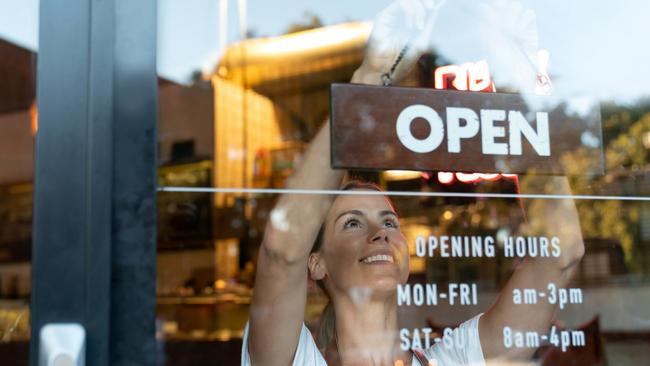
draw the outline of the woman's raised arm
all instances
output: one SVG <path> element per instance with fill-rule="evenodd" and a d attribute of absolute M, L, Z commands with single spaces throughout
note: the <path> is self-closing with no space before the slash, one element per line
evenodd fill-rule
<path fill-rule="evenodd" d="M 270 214 L 259 255 L 250 316 L 249 351 L 254 365 L 290 365 L 298 342 L 306 301 L 308 268 L 307 261 L 318 232 L 335 197 L 323 194 L 311 195 L 286 193 L 281 196 Z M 300 164 L 287 183 L 286 189 L 330 190 L 339 188 L 344 172 L 341 170 L 332 170 L 330 162 L 330 128 L 328 119 L 310 144 Z M 378 84 L 381 79 L 377 72 L 361 67 L 355 73 L 351 81 L 355 83 Z"/>
<path fill-rule="evenodd" d="M 307 292 L 308 258 L 318 232 L 335 197 L 321 194 L 311 195 L 285 193 L 281 196 L 270 215 L 259 254 L 249 325 L 249 351 L 253 365 L 290 365 L 293 360 L 302 324 Z M 351 82 L 379 85 L 387 81 L 381 76 L 389 71 L 388 78 L 391 83 L 397 82 L 406 75 L 426 49 L 439 7 L 445 1 L 433 0 L 397 0 L 379 13 L 375 20 L 366 50 L 364 61 L 352 78 Z M 286 188 L 291 189 L 329 190 L 338 188 L 343 176 L 343 171 L 332 170 L 330 162 L 330 135 L 329 120 L 324 125 L 313 140 L 297 169 L 288 182 Z"/>
<path fill-rule="evenodd" d="M 529 222 L 525 226 L 523 235 L 545 236 L 549 238 L 556 238 L 554 249 L 560 256 L 548 258 L 526 258 L 515 270 L 512 276 L 502 290 L 495 304 L 484 314 L 479 323 L 479 330 L 483 352 L 486 360 L 497 358 L 520 359 L 528 358 L 535 352 L 534 348 L 505 347 L 504 339 L 504 328 L 509 327 L 513 332 L 536 332 L 540 334 L 547 334 L 558 307 L 554 302 L 541 300 L 534 304 L 518 304 L 513 299 L 513 290 L 533 289 L 538 292 L 549 292 L 548 287 L 551 283 L 557 290 L 569 284 L 571 277 L 584 253 L 584 247 L 578 215 L 573 198 L 537 198 L 524 200 L 524 204 L 527 208 Z M 571 195 L 571 191 L 566 177 L 549 177 L 531 176 L 523 178 L 522 185 L 525 194 L 526 187 L 534 187 L 532 192 L 558 195 Z"/>
<path fill-rule="evenodd" d="M 306 300 L 307 282 L 307 259 L 321 224 L 333 199 L 332 195 L 316 195 L 282 194 L 272 212 L 265 231 L 263 242 L 259 253 L 256 278 L 250 316 L 249 351 L 254 365 L 290 365 L 298 342 Z M 333 170 L 330 165 L 329 140 L 329 126 L 327 122 L 310 145 L 301 163 L 295 173 L 288 181 L 287 189 L 337 189 L 344 172 Z"/>

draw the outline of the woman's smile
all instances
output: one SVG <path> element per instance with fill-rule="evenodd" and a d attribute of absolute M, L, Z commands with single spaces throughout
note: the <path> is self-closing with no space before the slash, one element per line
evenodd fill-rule
<path fill-rule="evenodd" d="M 366 264 L 393 264 L 395 261 L 393 256 L 392 255 L 384 254 L 376 254 L 378 255 L 374 255 L 367 257 L 361 259 L 360 262 Z"/>

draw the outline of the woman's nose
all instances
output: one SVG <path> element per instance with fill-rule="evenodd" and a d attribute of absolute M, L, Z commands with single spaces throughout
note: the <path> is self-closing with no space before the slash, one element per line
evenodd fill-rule
<path fill-rule="evenodd" d="M 374 234 L 371 235 L 369 241 L 373 243 L 386 242 L 387 244 L 388 240 L 388 237 L 387 232 L 385 228 L 380 228 L 376 230 L 375 230 Z"/>

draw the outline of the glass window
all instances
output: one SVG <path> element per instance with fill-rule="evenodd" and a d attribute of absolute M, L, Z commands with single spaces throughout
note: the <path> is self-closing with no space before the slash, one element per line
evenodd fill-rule
<path fill-rule="evenodd" d="M 545 364 L 644 364 L 648 358 L 650 249 L 650 219 L 648 153 L 650 146 L 650 101 L 645 63 L 650 51 L 640 27 L 649 8 L 645 3 L 496 1 L 295 2 L 221 1 L 208 4 L 160 2 L 157 338 L 161 344 L 159 362 L 167 365 L 237 363 L 248 349 L 259 361 L 269 357 L 310 357 L 326 363 L 349 362 L 395 364 L 452 364 L 501 357 Z M 242 347 L 245 336 L 258 342 L 253 348 Z M 400 118 L 408 118 L 400 131 Z"/>
<path fill-rule="evenodd" d="M 0 28 L 0 358 L 12 364 L 26 364 L 29 356 L 31 275 L 32 212 L 32 186 L 34 175 L 34 140 L 38 125 L 38 114 L 35 98 L 36 72 L 36 52 L 32 42 L 36 39 L 35 28 L 36 20 L 29 3 L 24 6 L 8 5 L 7 12 L 3 11 L 0 20 L 3 24 Z"/>

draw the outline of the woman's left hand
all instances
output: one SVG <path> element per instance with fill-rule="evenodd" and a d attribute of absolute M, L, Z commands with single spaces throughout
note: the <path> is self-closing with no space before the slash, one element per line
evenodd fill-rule
<path fill-rule="evenodd" d="M 364 60 L 360 68 L 356 71 L 352 81 L 369 84 L 382 84 L 382 75 L 386 74 L 391 84 L 404 78 L 425 51 L 430 48 L 433 28 L 440 8 L 447 0 L 396 0 L 378 14 L 374 21 L 373 29 L 369 38 Z"/>

